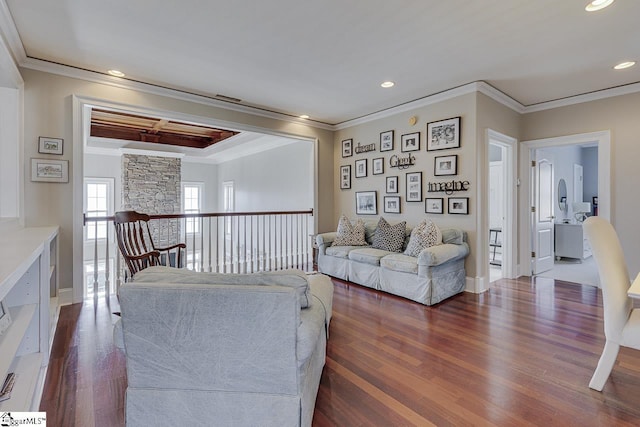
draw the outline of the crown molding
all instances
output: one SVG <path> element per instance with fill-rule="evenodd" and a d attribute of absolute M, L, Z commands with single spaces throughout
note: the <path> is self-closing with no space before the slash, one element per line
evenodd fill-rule
<path fill-rule="evenodd" d="M 580 95 L 573 96 L 553 101 L 550 101 L 528 106 L 524 108 L 524 113 L 531 113 L 562 107 L 614 97 L 624 95 L 640 92 L 640 82 L 630 84 L 606 89 Z"/>
<path fill-rule="evenodd" d="M 412 101 L 354 119 L 335 124 L 330 124 L 300 118 L 255 107 L 240 105 L 186 92 L 145 83 L 119 78 L 96 72 L 27 57 L 20 65 L 21 67 L 112 86 L 135 91 L 139 91 L 238 112 L 317 128 L 332 131 L 336 131 L 367 123 L 441 102 L 470 93 L 479 92 L 520 114 L 525 114 L 567 106 L 623 95 L 640 92 L 640 82 L 585 94 L 568 97 L 563 99 L 525 106 L 494 87 L 483 81 L 469 83 Z M 4 5 L 4 1 L 0 0 L 0 5 Z"/>
<path fill-rule="evenodd" d="M 377 112 L 354 119 L 339 123 L 334 126 L 334 130 L 340 130 L 363 124 L 405 112 L 410 111 L 426 106 L 435 104 L 453 98 L 478 91 L 476 83 L 470 83 L 447 90 L 396 106 Z"/>
<path fill-rule="evenodd" d="M 255 107 L 241 105 L 187 92 L 146 83 L 120 78 L 97 72 L 28 57 L 20 63 L 21 67 L 68 77 L 116 87 L 124 89 L 143 92 L 167 97 L 247 114 L 328 130 L 333 130 L 333 125 L 308 119 L 303 119 L 289 115 Z"/>
<path fill-rule="evenodd" d="M 0 0 L 0 33 L 8 48 L 11 52 L 16 63 L 19 64 L 27 58 L 23 45 L 11 14 L 6 3 L 6 0 Z"/>
<path fill-rule="evenodd" d="M 23 47 L 13 20 L 6 4 L 5 0 L 0 0 L 0 67 L 6 71 L 11 82 L 16 88 L 24 87 L 24 82 L 17 65 L 20 59 L 25 55 Z"/>
<path fill-rule="evenodd" d="M 459 96 L 471 93 L 480 92 L 511 109 L 519 113 L 523 113 L 526 109 L 523 105 L 507 95 L 483 81 L 479 81 L 470 83 L 447 90 L 431 95 L 394 107 L 358 118 L 340 123 L 334 126 L 334 130 L 339 130 L 381 119 L 404 112 L 415 110 L 415 109 L 442 102 Z"/>
<path fill-rule="evenodd" d="M 475 82 L 477 89 L 477 91 L 491 98 L 497 102 L 521 114 L 525 113 L 526 107 L 519 102 L 497 89 L 487 83 L 483 81 Z"/>

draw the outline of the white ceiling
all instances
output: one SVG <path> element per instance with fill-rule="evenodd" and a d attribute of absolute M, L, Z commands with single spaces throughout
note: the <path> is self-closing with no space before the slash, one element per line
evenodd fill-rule
<path fill-rule="evenodd" d="M 241 99 L 243 104 L 292 115 L 309 114 L 312 120 L 334 125 L 475 81 L 484 81 L 526 106 L 640 82 L 640 65 L 623 71 L 612 71 L 612 65 L 625 60 L 640 60 L 640 0 L 618 0 L 609 8 L 591 14 L 584 11 L 587 0 L 348 0 L 201 1 L 87 0 L 1 0 L 7 4 L 27 57 L 100 72 L 114 67 L 125 72 L 130 79 L 212 97 L 219 94 Z M 397 86 L 385 90 L 379 86 L 383 80 L 394 80 Z"/>

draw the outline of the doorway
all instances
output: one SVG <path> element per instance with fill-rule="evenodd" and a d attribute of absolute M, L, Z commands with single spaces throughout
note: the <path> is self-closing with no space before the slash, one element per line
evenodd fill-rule
<path fill-rule="evenodd" d="M 521 157 L 520 176 L 527 196 L 521 198 L 520 232 L 523 239 L 520 251 L 522 275 L 534 275 L 572 282 L 598 286 L 599 282 L 595 265 L 587 247 L 573 248 L 574 244 L 564 240 L 569 228 L 575 231 L 581 232 L 581 223 L 573 210 L 590 203 L 591 211 L 587 214 L 594 215 L 596 211 L 591 201 L 597 201 L 597 214 L 609 220 L 610 206 L 610 131 L 605 131 L 522 142 L 525 149 Z M 553 180 L 550 186 L 554 192 L 550 198 L 552 206 L 548 213 L 553 219 L 553 230 L 557 235 L 551 247 L 554 261 L 548 269 L 536 269 L 536 223 L 533 219 L 544 206 L 540 205 L 538 198 L 537 166 L 541 159 L 548 159 L 553 165 Z M 571 252 L 567 253 L 564 244 L 569 244 Z M 579 238 L 579 245 L 583 245 L 583 239 Z"/>
<path fill-rule="evenodd" d="M 489 283 L 503 277 L 508 278 L 517 278 L 517 271 L 515 259 L 515 239 L 517 235 L 516 222 L 517 201 L 516 192 L 517 187 L 516 178 L 517 140 L 508 136 L 488 129 L 487 139 L 488 143 L 488 157 L 487 164 L 489 200 L 487 204 L 488 228 L 487 232 L 488 242 L 487 248 L 488 254 Z"/>

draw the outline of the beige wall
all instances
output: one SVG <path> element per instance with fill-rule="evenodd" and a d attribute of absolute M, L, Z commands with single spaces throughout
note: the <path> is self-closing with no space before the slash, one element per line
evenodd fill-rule
<path fill-rule="evenodd" d="M 47 156 L 70 161 L 70 176 L 73 169 L 72 95 L 102 99 L 108 101 L 211 118 L 302 137 L 318 138 L 318 228 L 319 232 L 334 230 L 340 213 L 355 217 L 355 191 L 377 190 L 379 213 L 394 222 L 406 219 L 412 225 L 425 218 L 424 203 L 406 203 L 405 198 L 405 173 L 423 171 L 423 198 L 427 196 L 427 183 L 447 180 L 433 177 L 433 162 L 436 155 L 459 154 L 457 180 L 469 180 L 471 190 L 457 195 L 470 198 L 470 216 L 431 215 L 440 227 L 459 227 L 468 232 L 472 252 L 466 264 L 468 277 L 482 276 L 487 263 L 478 254 L 484 251 L 483 239 L 478 239 L 477 230 L 485 220 L 478 211 L 485 208 L 481 201 L 486 175 L 479 160 L 485 155 L 485 132 L 489 128 L 523 141 L 611 129 L 612 141 L 612 198 L 611 218 L 620 235 L 632 275 L 640 270 L 640 227 L 635 217 L 640 208 L 640 201 L 635 195 L 640 184 L 636 163 L 640 155 L 640 94 L 633 94 L 539 112 L 521 115 L 479 93 L 463 95 L 452 99 L 335 132 L 232 111 L 200 104 L 22 68 L 24 82 L 24 219 L 27 226 L 59 224 L 61 228 L 61 260 L 60 279 L 61 287 L 70 287 L 72 280 L 72 250 L 73 184 L 34 183 L 30 181 L 30 158 L 46 157 L 37 153 L 38 136 L 62 137 L 65 141 L 64 156 Z M 460 149 L 426 152 L 425 134 L 427 122 L 462 116 L 462 140 Z M 416 166 L 403 170 L 389 168 L 390 154 L 400 154 L 400 135 L 416 131 L 421 132 L 421 150 L 413 153 L 417 160 Z M 340 191 L 338 176 L 340 165 L 353 164 L 359 158 L 368 158 L 369 177 L 356 179 L 352 175 L 352 189 Z M 385 176 L 399 176 L 402 214 L 383 214 Z M 353 137 L 355 144 L 376 143 L 376 151 L 358 155 L 345 159 L 341 158 L 341 140 Z M 395 148 L 393 152 L 379 153 L 379 133 L 388 130 L 395 130 Z M 372 176 L 370 160 L 378 157 L 385 158 L 385 174 Z M 407 121 L 413 115 L 419 119 L 413 127 Z M 435 197 L 449 197 L 441 193 L 431 193 Z"/>
<path fill-rule="evenodd" d="M 241 129 L 245 125 L 307 138 L 319 139 L 317 160 L 318 164 L 318 230 L 327 230 L 333 227 L 333 192 L 324 190 L 333 188 L 333 132 L 302 124 L 290 123 L 157 95 L 26 69 L 20 69 L 25 83 L 24 102 L 24 218 L 26 226 L 51 225 L 56 224 L 61 227 L 60 240 L 60 288 L 72 287 L 72 242 L 73 194 L 73 144 L 82 142 L 73 140 L 72 105 L 72 95 L 94 98 L 136 106 L 211 118 L 237 123 Z M 69 161 L 70 184 L 35 183 L 30 181 L 30 159 L 44 156 L 37 153 L 38 136 L 64 138 L 64 155 L 48 157 Z"/>
<path fill-rule="evenodd" d="M 487 130 L 492 130 L 515 139 L 520 140 L 521 115 L 515 111 L 479 92 L 477 98 L 477 133 L 476 138 L 478 142 L 478 171 L 477 184 L 479 197 L 478 204 L 478 209 L 481 213 L 478 223 L 478 229 L 489 230 L 488 202 L 489 188 L 488 151 Z M 477 254 L 477 268 L 476 275 L 480 277 L 489 277 L 489 242 L 488 235 L 478 236 L 476 248 Z M 514 245 L 514 251 L 519 245 L 519 240 L 516 233 Z M 518 219 L 516 214 L 514 218 L 516 230 L 518 226 Z M 516 255 L 514 263 L 519 264 L 519 260 Z"/>
<path fill-rule="evenodd" d="M 638 173 L 638 162 L 640 158 L 640 93 L 636 93 L 527 114 L 523 116 L 521 137 L 522 141 L 599 131 L 611 130 L 611 221 L 618 232 L 627 261 L 630 273 L 634 277 L 640 269 L 640 223 L 637 216 L 640 211 L 640 198 L 638 197 L 640 185 L 640 173 Z"/>
<path fill-rule="evenodd" d="M 458 227 L 468 232 L 471 254 L 466 262 L 467 276 L 472 277 L 476 276 L 476 235 L 477 207 L 476 176 L 477 170 L 476 161 L 477 153 L 476 92 L 452 98 L 448 100 L 345 129 L 336 132 L 334 156 L 334 216 L 331 230 L 335 230 L 338 218 L 343 213 L 351 218 L 356 218 L 355 209 L 355 191 L 377 190 L 378 216 L 360 216 L 364 219 L 377 220 L 381 215 L 394 224 L 405 219 L 409 225 L 415 225 L 428 216 L 441 228 Z M 427 123 L 461 115 L 461 148 L 427 152 L 425 139 Z M 469 197 L 470 215 L 446 215 L 446 200 L 449 196 L 443 193 L 427 193 L 428 182 L 445 182 L 453 179 L 470 182 L 470 190 L 456 193 L 452 196 Z M 389 158 L 394 154 L 405 156 L 409 153 L 402 153 L 400 146 L 401 135 L 420 131 L 421 145 L 419 151 L 411 152 L 416 158 L 416 165 L 403 170 L 389 167 Z M 399 191 L 397 195 L 401 197 L 401 214 L 389 214 L 383 212 L 383 203 L 387 176 L 399 176 Z M 458 154 L 458 175 L 449 177 L 434 177 L 433 171 L 435 156 Z M 406 202 L 405 186 L 407 173 L 422 171 L 423 197 L 421 202 Z M 354 146 L 376 143 L 376 151 L 359 154 L 354 153 L 352 157 L 342 158 L 341 140 L 353 138 Z M 445 214 L 441 215 L 426 214 L 424 204 L 425 197 L 443 197 L 445 201 Z M 339 168 L 343 165 L 352 165 L 352 185 L 350 190 L 340 190 L 339 185 Z M 394 129 L 394 151 L 380 152 L 379 133 Z M 364 178 L 355 178 L 355 160 L 368 159 L 368 176 Z M 384 175 L 371 175 L 371 159 L 384 157 Z M 416 116 L 419 121 L 413 126 L 408 123 L 411 116 Z"/>

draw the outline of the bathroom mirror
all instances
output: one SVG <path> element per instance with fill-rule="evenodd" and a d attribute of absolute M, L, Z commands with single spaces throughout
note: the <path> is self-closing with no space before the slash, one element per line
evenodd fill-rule
<path fill-rule="evenodd" d="M 558 185 L 558 204 L 561 211 L 566 212 L 567 210 L 567 190 L 566 183 L 564 179 L 560 179 Z"/>

